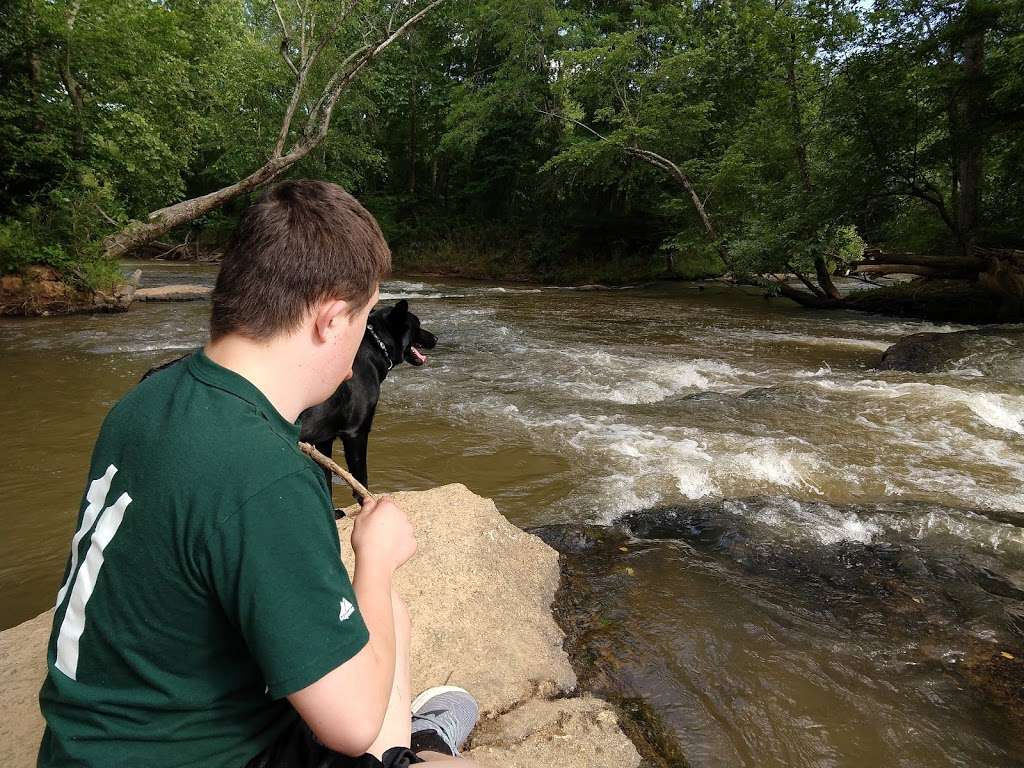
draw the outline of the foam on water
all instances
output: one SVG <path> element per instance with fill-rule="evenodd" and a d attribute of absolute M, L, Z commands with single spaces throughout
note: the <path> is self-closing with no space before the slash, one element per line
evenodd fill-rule
<path fill-rule="evenodd" d="M 561 352 L 574 360 L 578 367 L 567 376 L 561 374 L 559 383 L 569 387 L 574 394 L 584 399 L 626 404 L 655 403 L 685 392 L 713 389 L 730 390 L 739 387 L 739 371 L 728 364 L 718 360 L 698 359 L 679 361 L 652 360 L 633 356 L 610 354 L 604 351 L 585 353 Z"/>
<path fill-rule="evenodd" d="M 982 421 L 991 426 L 1024 435 L 1024 397 L 992 393 L 967 391 L 947 385 L 914 382 L 894 383 L 885 381 L 865 379 L 850 383 L 833 380 L 820 380 L 813 382 L 824 389 L 864 394 L 876 397 L 891 399 L 906 397 L 922 401 L 932 407 L 957 404 L 965 406 Z"/>
<path fill-rule="evenodd" d="M 837 314 L 829 336 L 815 336 L 815 321 L 786 318 L 785 324 L 750 327 L 748 318 L 723 306 L 648 304 L 613 307 L 596 322 L 557 312 L 558 292 L 540 307 L 532 297 L 514 295 L 515 287 L 457 289 L 421 283 L 395 283 L 392 289 L 471 293 L 472 301 L 424 303 L 420 319 L 441 338 L 429 371 L 396 371 L 395 380 L 422 383 L 407 394 L 444 417 L 573 457 L 566 503 L 593 519 L 672 500 L 776 494 L 849 503 L 888 496 L 1024 514 L 1024 455 L 1018 442 L 1024 433 L 1024 400 L 1010 382 L 996 384 L 983 369 L 925 376 L 897 373 L 864 378 L 862 362 L 852 361 L 845 348 L 880 351 L 905 332 L 960 330 L 956 327 Z M 866 540 L 873 532 L 855 520 L 830 521 L 828 537 Z M 778 355 L 767 358 L 747 342 L 748 331 L 782 345 Z M 806 350 L 788 357 L 786 347 L 820 348 L 821 365 L 806 368 Z M 754 388 L 765 395 L 744 396 Z"/>
<path fill-rule="evenodd" d="M 978 551 L 1016 556 L 1024 555 L 1024 532 L 1017 526 L 992 520 L 970 511 L 929 505 L 913 506 L 899 505 L 858 508 L 854 510 L 834 506 L 825 502 L 804 502 L 786 497 L 770 497 L 756 502 L 744 500 L 725 500 L 724 507 L 729 511 L 753 522 L 762 524 L 775 531 L 775 536 L 782 540 L 811 541 L 818 544 L 829 545 L 850 541 L 869 544 L 908 538 L 920 541 L 931 539 L 951 539 L 959 547 L 965 545 Z"/>
<path fill-rule="evenodd" d="M 466 298 L 469 294 L 459 293 L 416 292 L 410 291 L 402 291 L 396 292 L 384 291 L 379 294 L 380 301 L 393 301 L 402 299 L 411 300 L 433 300 L 451 298 Z"/>
<path fill-rule="evenodd" d="M 744 335 L 770 342 L 830 347 L 849 347 L 880 351 L 884 351 L 891 346 L 891 342 L 871 339 L 842 337 L 836 336 L 819 336 L 787 332 L 771 332 L 751 330 L 745 330 Z"/>

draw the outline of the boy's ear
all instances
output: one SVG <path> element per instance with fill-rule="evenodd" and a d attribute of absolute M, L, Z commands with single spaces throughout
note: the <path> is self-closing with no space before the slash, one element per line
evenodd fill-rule
<path fill-rule="evenodd" d="M 317 341 L 323 343 L 329 341 L 331 336 L 339 333 L 348 317 L 349 311 L 349 304 L 342 300 L 330 300 L 322 303 L 315 311 L 313 330 Z"/>

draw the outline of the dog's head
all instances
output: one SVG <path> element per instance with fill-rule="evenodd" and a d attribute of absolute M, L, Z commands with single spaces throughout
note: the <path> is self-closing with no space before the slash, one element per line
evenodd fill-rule
<path fill-rule="evenodd" d="M 373 311 L 369 319 L 375 330 L 385 339 L 385 343 L 392 342 L 395 346 L 389 350 L 393 362 L 397 364 L 403 361 L 415 366 L 422 366 L 427 359 L 422 350 L 429 350 L 435 348 L 437 341 L 436 336 L 422 328 L 418 317 L 408 310 L 408 300 L 402 299 L 396 305 Z M 395 359 L 395 352 L 399 354 L 399 359 Z"/>

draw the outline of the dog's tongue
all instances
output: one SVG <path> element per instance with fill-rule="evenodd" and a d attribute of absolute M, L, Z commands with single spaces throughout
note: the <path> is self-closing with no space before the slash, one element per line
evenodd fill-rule
<path fill-rule="evenodd" d="M 416 347 L 412 346 L 410 350 L 413 356 L 417 361 L 421 363 L 425 363 L 427 359 Z"/>

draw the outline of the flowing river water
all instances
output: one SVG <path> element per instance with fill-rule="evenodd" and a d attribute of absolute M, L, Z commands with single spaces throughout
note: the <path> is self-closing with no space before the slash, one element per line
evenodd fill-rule
<path fill-rule="evenodd" d="M 675 284 L 600 291 L 434 280 L 389 280 L 382 288 L 382 301 L 404 298 L 440 341 L 424 368 L 398 367 L 385 382 L 369 453 L 371 489 L 401 490 L 464 482 L 522 527 L 568 522 L 605 524 L 635 512 L 634 537 L 604 585 L 603 639 L 623 681 L 662 715 L 692 766 L 1021 766 L 1021 719 L 1000 696 L 998 659 L 1020 665 L 1024 631 L 1024 355 L 1011 339 L 996 336 L 946 374 L 912 374 L 872 370 L 884 349 L 905 333 L 958 328 L 854 313 L 808 311 L 720 285 Z M 127 314 L 0 321 L 4 471 L 0 571 L 4 628 L 49 608 L 59 583 L 95 434 L 106 411 L 150 367 L 204 343 L 207 303 L 138 304 Z M 214 267 L 146 263 L 143 284 L 212 283 Z"/>

